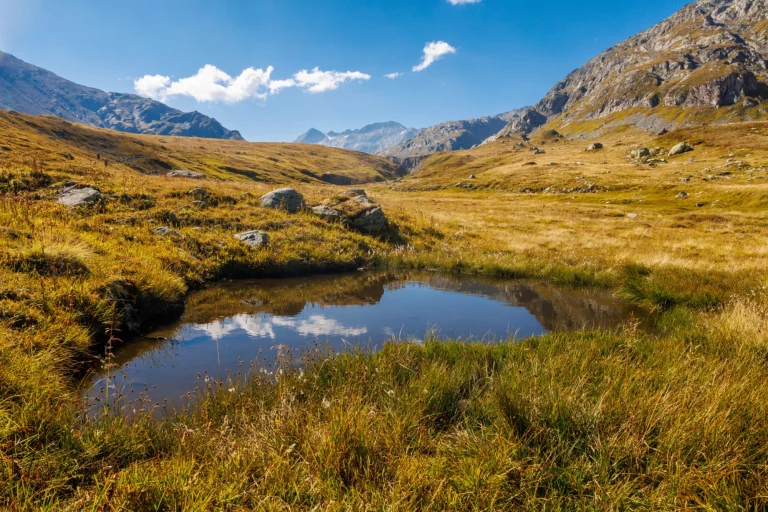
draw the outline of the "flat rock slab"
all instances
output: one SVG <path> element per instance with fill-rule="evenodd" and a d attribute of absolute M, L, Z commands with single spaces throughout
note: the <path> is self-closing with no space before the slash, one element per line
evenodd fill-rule
<path fill-rule="evenodd" d="M 74 188 L 66 189 L 59 194 L 58 201 L 59 203 L 69 207 L 75 207 L 94 204 L 105 200 L 105 198 L 98 190 L 88 187 L 83 188 Z"/>
<path fill-rule="evenodd" d="M 193 179 L 203 179 L 207 176 L 205 174 L 191 171 L 187 170 L 173 170 L 168 173 L 167 176 L 172 177 L 184 178 Z"/>
<path fill-rule="evenodd" d="M 233 236 L 250 247 L 260 247 L 268 244 L 269 240 L 269 236 L 266 232 L 257 230 L 240 233 Z"/>
<path fill-rule="evenodd" d="M 306 208 L 306 204 L 303 197 L 299 192 L 292 188 L 282 188 L 270 192 L 261 197 L 260 202 L 262 207 L 285 210 L 290 213 L 295 213 Z"/>
<path fill-rule="evenodd" d="M 182 237 L 183 235 L 179 232 L 169 227 L 165 226 L 161 226 L 152 230 L 153 233 L 160 236 L 167 236 Z"/>
<path fill-rule="evenodd" d="M 311 208 L 312 213 L 324 219 L 329 220 L 339 220 L 344 218 L 343 214 L 329 206 L 322 205 Z"/>

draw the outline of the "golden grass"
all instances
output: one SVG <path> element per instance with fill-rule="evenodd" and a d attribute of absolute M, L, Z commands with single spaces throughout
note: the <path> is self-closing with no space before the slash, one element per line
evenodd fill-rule
<path fill-rule="evenodd" d="M 332 170 L 362 179 L 394 177 L 379 159 L 325 148 L 130 136 L 75 126 L 55 120 L 0 114 L 0 458 L 0 506 L 18 510 L 482 509 L 764 509 L 768 488 L 765 292 L 768 262 L 767 124 L 755 123 L 675 132 L 653 140 L 628 128 L 603 136 L 604 151 L 585 152 L 588 141 L 538 137 L 519 148 L 516 138 L 428 159 L 421 170 L 399 183 L 365 186 L 390 218 L 393 228 L 385 237 L 372 238 L 304 213 L 292 215 L 259 207 L 258 196 L 279 184 L 294 184 L 314 206 L 343 191 L 314 178 Z M 272 276 L 357 269 L 364 266 L 419 268 L 603 285 L 658 313 L 658 333 L 642 335 L 630 324 L 621 332 L 564 333 L 494 346 L 457 344 L 389 345 L 379 354 L 316 355 L 300 372 L 286 365 L 281 378 L 261 377 L 231 393 L 210 393 L 190 415 L 159 421 L 110 415 L 85 419 L 74 383 L 101 343 L 176 311 L 189 289 L 223 277 Z M 104 205 L 71 211 L 55 203 L 56 191 L 72 178 L 109 196 Z M 686 139 L 696 150 L 652 167 L 631 163 L 626 154 L 637 145 L 670 147 Z M 172 166 L 206 172 L 206 180 L 171 179 L 138 172 L 159 157 Z M 261 228 L 271 235 L 268 247 L 251 249 L 233 238 L 235 232 Z M 208 206 L 201 208 L 187 192 L 203 186 Z M 112 162 L 107 168 L 92 159 L 97 146 Z M 162 236 L 152 232 L 165 225 L 181 235 Z M 267 177 L 242 176 L 246 168 Z M 546 150 L 534 156 L 530 145 Z"/>

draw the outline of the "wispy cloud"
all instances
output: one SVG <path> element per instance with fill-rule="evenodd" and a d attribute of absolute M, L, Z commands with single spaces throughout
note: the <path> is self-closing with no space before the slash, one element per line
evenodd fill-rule
<path fill-rule="evenodd" d="M 395 73 L 390 73 L 385 75 L 385 78 L 392 80 L 393 80 L 403 75 L 399 72 L 393 72 Z"/>
<path fill-rule="evenodd" d="M 424 47 L 422 60 L 419 65 L 413 67 L 413 72 L 419 72 L 424 70 L 441 58 L 446 55 L 456 53 L 456 49 L 447 43 L 442 41 L 438 41 L 436 42 L 430 42 Z"/>
<path fill-rule="evenodd" d="M 272 80 L 274 69 L 271 65 L 266 69 L 247 68 L 238 77 L 233 77 L 209 63 L 192 76 L 175 80 L 163 75 L 146 75 L 134 81 L 134 87 L 137 93 L 164 102 L 169 96 L 189 96 L 200 102 L 212 102 L 235 103 L 248 99 L 265 99 L 270 95 L 274 95 L 287 88 L 298 87 L 314 93 L 324 92 L 336 89 L 343 83 L 353 80 L 370 80 L 370 75 L 355 71 L 340 72 L 334 71 L 325 71 L 315 68 L 311 71 L 303 70 L 295 74 L 293 78 Z"/>
<path fill-rule="evenodd" d="M 478 3 L 482 0 L 446 0 L 452 5 L 456 5 L 471 4 Z"/>

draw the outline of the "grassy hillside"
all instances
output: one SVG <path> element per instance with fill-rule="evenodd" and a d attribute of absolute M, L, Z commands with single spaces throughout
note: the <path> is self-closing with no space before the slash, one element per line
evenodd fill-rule
<path fill-rule="evenodd" d="M 398 177 L 399 168 L 385 159 L 363 153 L 339 150 L 320 146 L 274 143 L 250 143 L 242 141 L 137 135 L 93 128 L 68 122 L 54 117 L 38 117 L 0 112 L 0 159 L 12 158 L 18 161 L 37 159 L 43 170 L 61 168 L 86 170 L 104 167 L 104 159 L 121 170 L 132 170 L 138 175 L 164 174 L 173 169 L 181 169 L 204 173 L 214 179 L 239 179 L 271 184 L 291 182 L 312 183 L 322 182 L 348 184 L 390 180 Z"/>
<path fill-rule="evenodd" d="M 0 507 L 19 510 L 481 509 L 764 509 L 767 505 L 768 319 L 767 125 L 761 123 L 699 129 L 652 138 L 625 128 L 602 137 L 603 151 L 585 152 L 588 142 L 543 134 L 529 142 L 510 138 L 474 150 L 431 157 L 416 174 L 394 184 L 365 185 L 370 195 L 381 203 L 393 226 L 386 236 L 374 239 L 304 212 L 292 215 L 259 207 L 258 196 L 278 184 L 292 183 L 315 205 L 343 191 L 299 171 L 322 175 L 328 162 L 379 165 L 379 159 L 327 148 L 128 136 L 70 125 L 56 120 L 0 114 L 0 412 Z M 188 415 L 155 422 L 149 414 L 128 420 L 111 410 L 87 420 L 76 384 L 104 343 L 129 339 L 129 329 L 177 312 L 188 290 L 217 279 L 353 269 L 364 266 L 401 267 L 600 285 L 656 313 L 656 333 L 644 334 L 630 321 L 618 331 L 564 333 L 488 346 L 430 342 L 423 346 L 391 344 L 378 354 L 317 355 L 298 372 L 285 363 L 281 377 L 265 376 L 227 393 L 202 393 L 200 406 Z M 109 198 L 105 204 L 72 210 L 56 203 L 56 194 L 68 179 L 96 186 Z M 694 151 L 653 164 L 629 162 L 627 153 L 638 145 L 670 147 L 683 139 L 692 142 Z M 207 180 L 192 180 L 142 173 L 156 168 L 152 159 L 209 175 Z M 250 249 L 232 236 L 247 229 L 264 229 L 272 239 L 267 247 Z M 239 167 L 230 157 L 269 177 L 267 183 L 219 167 Z M 206 187 L 206 206 L 193 204 L 193 188 Z M 167 236 L 154 232 L 160 226 L 173 229 Z"/>

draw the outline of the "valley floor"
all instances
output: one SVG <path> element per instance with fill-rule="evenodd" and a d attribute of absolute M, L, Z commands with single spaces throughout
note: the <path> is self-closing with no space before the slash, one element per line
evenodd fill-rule
<path fill-rule="evenodd" d="M 470 151 L 432 157 L 419 172 L 401 181 L 365 186 L 371 197 L 381 203 L 393 226 L 386 236 L 375 239 L 305 213 L 289 214 L 259 207 L 258 196 L 282 183 L 294 183 L 298 165 L 269 174 L 269 185 L 241 178 L 196 180 L 140 174 L 120 160 L 106 170 L 78 145 L 70 161 L 29 135 L 0 147 L 0 424 L 0 504 L 12 510 L 493 509 L 763 509 L 768 507 L 768 188 L 768 124 L 758 123 L 669 134 L 654 140 L 630 131 L 606 135 L 603 151 L 584 152 L 588 142 L 547 136 L 531 141 L 505 140 Z M 104 344 L 128 335 L 127 330 L 176 312 L 188 290 L 222 278 L 352 270 L 362 267 L 396 267 L 543 279 L 606 287 L 656 314 L 657 332 L 647 335 L 630 322 L 618 331 L 563 333 L 490 345 L 428 342 L 423 346 L 391 343 L 378 353 L 316 354 L 299 370 L 283 359 L 278 377 L 263 375 L 229 393 L 228 383 L 212 383 L 194 412 L 158 422 L 148 416 L 129 419 L 106 411 L 96 419 L 86 419 L 75 384 L 90 360 Z M 71 211 L 55 203 L 56 192 L 69 179 L 96 186 L 111 199 L 104 205 Z M 639 145 L 670 147 L 689 139 L 695 150 L 652 165 L 631 162 L 627 152 Z M 337 193 L 339 189 L 312 179 L 297 186 L 311 205 Z M 233 238 L 235 232 L 260 228 L 271 235 L 268 247 L 251 249 Z M 193 206 L 189 190 L 206 187 L 207 206 Z M 153 230 L 165 225 L 174 231 L 164 237 Z"/>

